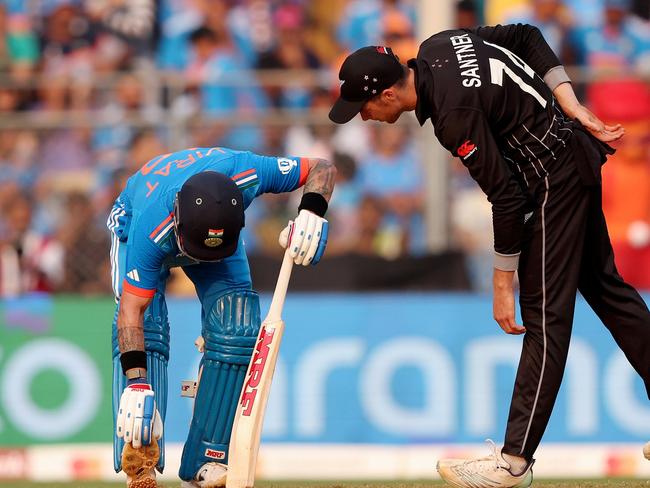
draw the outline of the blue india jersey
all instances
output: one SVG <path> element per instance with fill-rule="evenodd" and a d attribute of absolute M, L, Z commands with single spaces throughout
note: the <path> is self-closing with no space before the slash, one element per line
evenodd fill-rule
<path fill-rule="evenodd" d="M 118 198 L 108 220 L 108 226 L 114 235 L 111 256 L 113 267 L 113 288 L 119 297 L 121 288 L 142 297 L 152 297 L 159 287 L 162 268 L 192 263 L 192 261 L 179 255 L 174 232 L 173 211 L 175 196 L 187 179 L 198 173 L 206 171 L 216 171 L 230 176 L 243 193 L 244 209 L 257 197 L 265 193 L 279 193 L 292 191 L 304 184 L 308 171 L 307 161 L 299 158 L 262 156 L 249 152 L 214 147 L 210 148 L 193 148 L 159 156 L 146 163 L 137 173 L 130 177 L 125 188 Z M 223 260 L 230 265 L 219 268 L 229 276 L 211 276 L 225 283 L 237 283 L 244 279 L 250 280 L 247 261 L 240 236 L 239 248 L 234 255 Z M 117 267 L 119 243 L 126 244 L 126 262 Z M 202 273 L 198 268 L 194 274 Z"/>

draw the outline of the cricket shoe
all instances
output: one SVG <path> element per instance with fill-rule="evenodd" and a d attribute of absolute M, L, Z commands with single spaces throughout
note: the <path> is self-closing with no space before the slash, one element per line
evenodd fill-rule
<path fill-rule="evenodd" d="M 157 442 L 154 442 L 150 445 L 137 449 L 133 448 L 131 444 L 125 444 L 122 454 L 122 469 L 127 476 L 127 488 L 157 488 L 155 468 L 160 457 L 160 450 Z"/>
<path fill-rule="evenodd" d="M 649 442 L 644 445 L 643 450 L 644 457 L 649 460 L 650 460 L 650 442 Z"/>
<path fill-rule="evenodd" d="M 214 462 L 210 462 L 203 465 L 198 471 L 193 480 L 181 482 L 181 488 L 214 488 L 225 487 L 227 474 L 227 465 Z"/>
<path fill-rule="evenodd" d="M 488 440 L 492 450 L 492 454 L 486 457 L 472 460 L 446 459 L 438 461 L 437 469 L 442 479 L 454 486 L 462 488 L 528 488 L 532 483 L 532 462 L 527 466 L 525 471 L 520 475 L 516 476 L 510 472 L 510 465 L 505 461 L 493 442 Z"/>

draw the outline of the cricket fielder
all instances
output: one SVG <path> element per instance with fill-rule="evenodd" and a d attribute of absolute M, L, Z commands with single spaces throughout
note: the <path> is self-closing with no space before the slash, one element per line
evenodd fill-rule
<path fill-rule="evenodd" d="M 340 71 L 340 96 L 329 114 L 332 121 L 343 124 L 360 112 L 361 118 L 394 123 L 404 111 L 414 111 L 421 126 L 430 118 L 435 134 L 445 148 L 460 159 L 492 203 L 494 242 L 493 314 L 496 321 L 508 334 L 525 334 L 510 409 L 504 446 L 485 458 L 473 460 L 440 460 L 437 467 L 442 478 L 459 487 L 526 487 L 531 484 L 533 458 L 549 419 L 561 382 L 569 346 L 576 294 L 578 289 L 611 333 L 650 391 L 650 314 L 639 294 L 618 275 L 603 213 L 600 168 L 613 150 L 605 143 L 619 139 L 624 133 L 623 127 L 605 125 L 578 102 L 563 68 L 537 28 L 526 24 L 443 31 L 422 42 L 417 57 L 403 66 L 388 47 L 365 47 L 348 56 Z M 515 322 L 513 275 L 518 271 L 523 327 Z"/>
<path fill-rule="evenodd" d="M 240 231 L 244 224 L 244 211 L 255 198 L 265 193 L 288 192 L 305 185 L 297 217 L 281 232 L 281 245 L 288 246 L 296 264 L 315 265 L 321 259 L 327 242 L 328 224 L 324 217 L 333 188 L 336 169 L 326 160 L 288 157 L 269 157 L 217 147 L 189 149 L 156 157 L 134 174 L 116 201 L 107 222 L 112 236 L 111 258 L 113 287 L 117 302 L 112 334 L 113 352 L 114 465 L 117 472 L 124 470 L 129 488 L 156 487 L 155 466 L 161 473 L 164 466 L 163 424 L 166 408 L 170 328 L 165 301 L 165 284 L 171 266 L 180 266 L 194 285 L 202 307 L 203 354 L 192 420 L 183 452 L 179 474 L 184 486 L 209 488 L 225 485 L 231 428 L 242 385 L 260 326 L 259 296 L 252 290 L 250 271 Z"/>

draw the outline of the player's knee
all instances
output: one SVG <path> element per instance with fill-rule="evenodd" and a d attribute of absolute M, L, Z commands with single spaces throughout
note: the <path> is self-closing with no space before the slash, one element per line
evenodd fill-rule
<path fill-rule="evenodd" d="M 232 364 L 247 364 L 252 352 L 260 324 L 260 317 L 259 296 L 252 290 L 239 290 L 222 295 L 217 299 L 211 308 L 207 311 L 203 326 L 202 335 L 205 341 L 205 359 L 215 360 Z"/>

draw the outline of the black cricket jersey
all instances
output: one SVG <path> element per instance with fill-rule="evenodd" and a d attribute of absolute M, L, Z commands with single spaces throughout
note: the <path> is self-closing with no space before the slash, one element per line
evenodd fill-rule
<path fill-rule="evenodd" d="M 541 191 L 548 182 L 544 179 L 561 165 L 559 156 L 568 145 L 573 129 L 573 122 L 564 115 L 541 76 L 560 63 L 536 27 L 518 24 L 505 26 L 481 27 L 474 30 L 451 30 L 436 34 L 421 44 L 417 57 L 407 63 L 414 70 L 417 95 L 416 116 L 422 126 L 430 117 L 437 137 L 443 146 L 462 161 L 492 203 L 495 252 L 504 255 L 515 255 L 520 253 L 526 215 L 538 205 Z"/>

